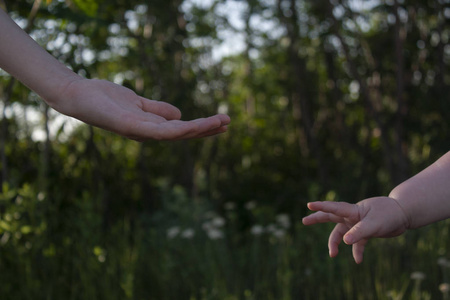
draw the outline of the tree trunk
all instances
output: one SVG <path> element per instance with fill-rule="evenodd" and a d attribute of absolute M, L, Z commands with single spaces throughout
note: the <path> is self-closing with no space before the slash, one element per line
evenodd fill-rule
<path fill-rule="evenodd" d="M 392 186 L 396 184 L 396 170 L 395 161 L 392 156 L 393 150 L 390 144 L 388 130 L 387 126 L 382 122 L 380 114 L 376 109 L 372 101 L 366 82 L 358 72 L 357 67 L 351 57 L 349 47 L 340 33 L 341 23 L 333 16 L 333 5 L 330 0 L 328 3 L 328 14 L 333 22 L 332 27 L 333 33 L 338 39 L 340 43 L 346 59 L 350 74 L 358 83 L 360 87 L 361 97 L 368 115 L 373 119 L 376 125 L 381 130 L 380 139 L 384 155 L 386 167 L 390 175 L 391 182 Z"/>
<path fill-rule="evenodd" d="M 295 0 L 289 0 L 290 13 L 289 17 L 284 16 L 282 10 L 282 0 L 277 1 L 278 10 L 282 23 L 284 24 L 290 41 L 288 49 L 288 56 L 290 63 L 290 71 L 292 80 L 290 83 L 290 92 L 294 116 L 297 120 L 298 131 L 303 132 L 306 139 L 307 155 L 312 155 L 317 163 L 318 176 L 322 187 L 326 191 L 327 179 L 327 168 L 325 163 L 320 145 L 314 126 L 314 122 L 313 111 L 311 107 L 311 100 L 304 85 L 307 78 L 305 61 L 299 55 L 299 46 L 300 37 L 299 20 Z"/>
<path fill-rule="evenodd" d="M 44 123 L 45 141 L 43 142 L 44 146 L 41 155 L 41 162 L 39 186 L 41 190 L 47 195 L 49 191 L 49 181 L 51 158 L 51 141 L 49 127 L 49 106 L 45 103 L 43 113 Z"/>
<path fill-rule="evenodd" d="M 396 79 L 397 83 L 396 88 L 396 97 L 397 107 L 395 123 L 395 135 L 397 166 L 396 170 L 397 170 L 394 183 L 398 184 L 408 178 L 408 163 L 406 155 L 406 144 L 404 140 L 404 121 L 407 114 L 407 108 L 403 94 L 404 94 L 404 43 L 406 35 L 406 28 L 402 25 L 399 14 L 399 5 L 397 0 L 394 0 L 394 14 L 396 19 L 394 31 L 395 33 L 394 39 L 396 63 L 397 63 L 396 74 Z"/>
<path fill-rule="evenodd" d="M 2 116 L 1 126 L 0 141 L 1 162 L 2 166 L 1 176 L 1 180 L 0 193 L 3 189 L 3 184 L 8 181 L 8 161 L 6 153 L 6 144 L 9 138 L 9 131 L 8 127 L 9 127 L 8 121 L 6 117 L 6 111 L 9 106 L 11 101 L 12 93 L 13 88 L 16 81 L 14 78 L 10 78 L 10 80 L 4 92 L 4 96 Z"/>

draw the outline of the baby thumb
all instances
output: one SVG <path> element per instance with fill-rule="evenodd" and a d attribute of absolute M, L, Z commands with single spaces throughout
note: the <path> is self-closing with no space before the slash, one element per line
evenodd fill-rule
<path fill-rule="evenodd" d="M 364 239 L 369 239 L 373 234 L 373 230 L 371 226 L 367 222 L 361 221 L 356 224 L 344 235 L 343 239 L 346 244 L 351 245 L 356 243 Z"/>

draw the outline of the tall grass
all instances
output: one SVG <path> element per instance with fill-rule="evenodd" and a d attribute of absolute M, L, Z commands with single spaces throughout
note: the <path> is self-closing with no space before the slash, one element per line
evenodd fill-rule
<path fill-rule="evenodd" d="M 200 300 L 269 299 L 447 299 L 445 290 L 450 278 L 450 259 L 449 220 L 407 233 L 399 238 L 372 241 L 368 244 L 363 263 L 358 265 L 353 262 L 350 247 L 342 245 L 339 256 L 333 259 L 328 257 L 327 239 L 333 225 L 328 224 L 306 227 L 301 224 L 301 216 L 270 213 L 270 208 L 259 207 L 257 203 L 248 203 L 240 208 L 228 205 L 220 212 L 212 210 L 205 201 L 194 201 L 176 191 L 165 198 L 166 206 L 156 214 L 148 215 L 142 212 L 134 219 L 125 218 L 118 220 L 106 231 L 102 226 L 101 215 L 95 212 L 92 202 L 88 198 L 60 205 L 58 211 L 50 210 L 49 199 L 36 200 L 31 190 L 24 188 L 10 198 L 3 194 L 2 202 L 6 208 L 0 224 L 0 299 L 177 299 Z M 243 214 L 248 222 L 242 223 Z M 29 209 L 33 205 L 33 218 Z"/>

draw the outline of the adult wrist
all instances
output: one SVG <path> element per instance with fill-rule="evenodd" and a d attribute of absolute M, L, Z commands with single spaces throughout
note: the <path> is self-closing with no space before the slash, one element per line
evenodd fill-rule
<path fill-rule="evenodd" d="M 74 87 L 74 83 L 84 79 L 69 69 L 67 69 L 67 74 L 63 74 L 57 77 L 48 82 L 47 89 L 43 90 L 39 95 L 43 98 L 46 103 L 55 110 L 67 115 L 70 115 L 71 108 L 70 107 L 74 104 L 70 102 L 74 97 L 76 90 Z"/>

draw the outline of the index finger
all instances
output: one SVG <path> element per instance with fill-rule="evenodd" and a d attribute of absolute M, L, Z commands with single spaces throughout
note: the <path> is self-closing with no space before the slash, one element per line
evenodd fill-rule
<path fill-rule="evenodd" d="M 320 201 L 318 202 L 311 202 L 307 204 L 307 205 L 310 210 L 317 211 L 321 211 L 326 213 L 330 213 L 340 217 L 347 218 L 351 217 L 358 213 L 358 209 L 356 205 L 344 202 L 338 202 Z"/>
<path fill-rule="evenodd" d="M 326 222 L 342 223 L 344 222 L 344 218 L 333 214 L 331 213 L 327 213 L 320 211 L 319 211 L 303 218 L 302 221 L 304 225 L 313 225 L 319 223 L 328 223 Z"/>

